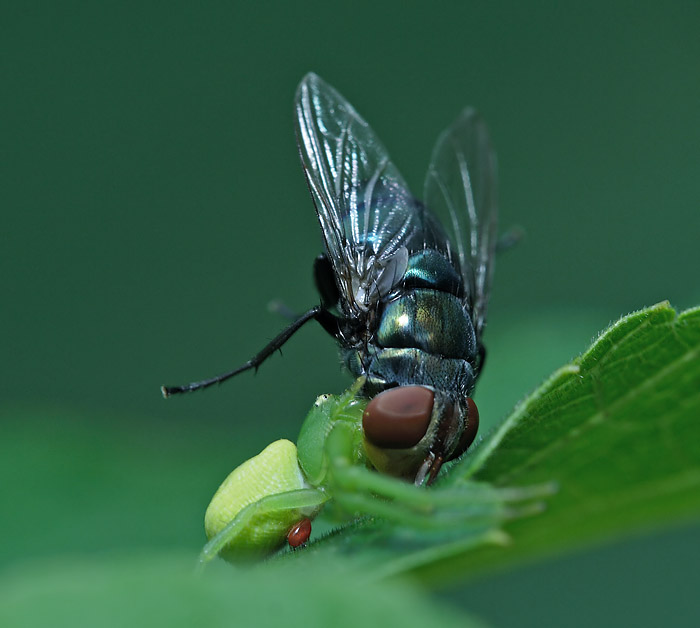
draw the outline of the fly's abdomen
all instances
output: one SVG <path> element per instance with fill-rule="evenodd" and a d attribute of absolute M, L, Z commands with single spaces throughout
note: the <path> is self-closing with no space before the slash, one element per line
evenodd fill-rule
<path fill-rule="evenodd" d="M 476 352 L 476 339 L 472 323 L 461 301 L 452 294 L 428 289 L 414 289 L 394 299 L 384 307 L 376 337 L 377 344 L 383 348 L 413 348 L 422 350 L 433 355 L 445 358 L 472 359 Z"/>
<path fill-rule="evenodd" d="M 431 386 L 459 397 L 466 397 L 473 388 L 476 377 L 473 367 L 477 351 L 476 335 L 470 314 L 462 298 L 463 284 L 453 265 L 442 252 L 434 249 L 423 249 L 411 256 L 401 284 L 392 297 L 383 303 L 372 339 L 362 350 L 356 346 L 343 351 L 346 364 L 353 375 L 367 375 L 366 390 L 371 396 L 392 386 L 417 385 Z"/>
<path fill-rule="evenodd" d="M 450 261 L 438 250 L 425 248 L 410 256 L 401 289 L 394 298 L 384 305 L 376 335 L 377 346 L 384 348 L 416 348 L 438 357 L 472 360 L 476 352 L 476 337 L 471 318 L 461 299 L 463 288 L 460 276 Z"/>

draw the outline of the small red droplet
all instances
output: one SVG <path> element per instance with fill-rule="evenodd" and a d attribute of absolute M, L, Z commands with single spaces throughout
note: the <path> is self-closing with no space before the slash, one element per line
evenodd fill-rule
<path fill-rule="evenodd" d="M 293 526 L 287 534 L 287 539 L 291 548 L 296 548 L 306 543 L 310 537 L 312 528 L 310 519 L 304 518 Z"/>

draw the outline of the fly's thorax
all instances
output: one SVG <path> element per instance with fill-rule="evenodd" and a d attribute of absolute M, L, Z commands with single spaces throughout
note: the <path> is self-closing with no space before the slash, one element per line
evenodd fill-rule
<path fill-rule="evenodd" d="M 445 253 L 435 249 L 425 248 L 409 256 L 407 268 L 402 280 L 402 289 L 407 290 L 419 288 L 430 288 L 457 296 L 459 298 L 463 297 L 464 289 L 462 277 L 451 261 L 447 258 Z"/>
<path fill-rule="evenodd" d="M 442 391 L 423 386 L 411 386 L 390 389 L 375 397 L 364 412 L 363 423 L 365 451 L 368 459 L 378 471 L 414 481 L 425 461 L 439 459 L 439 464 L 462 454 L 473 440 L 478 426 L 478 413 L 474 404 L 470 399 L 457 399 Z"/>

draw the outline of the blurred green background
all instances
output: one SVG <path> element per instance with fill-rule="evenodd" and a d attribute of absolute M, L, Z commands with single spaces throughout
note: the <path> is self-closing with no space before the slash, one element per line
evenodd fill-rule
<path fill-rule="evenodd" d="M 487 335 L 490 360 L 476 396 L 486 430 L 554 369 L 584 349 L 596 333 L 624 313 L 668 298 L 678 310 L 700 303 L 700 176 L 700 3 L 649 4 L 391 2 L 205 3 L 4 3 L 0 25 L 2 87 L 1 254 L 3 291 L 0 388 L 0 567 L 11 569 L 27 560 L 161 550 L 196 551 L 203 539 L 201 520 L 207 501 L 228 471 L 277 437 L 295 438 L 301 420 L 318 393 L 341 391 L 350 380 L 340 369 L 334 344 L 318 327 L 308 326 L 260 370 L 216 390 L 164 402 L 157 387 L 213 375 L 244 362 L 285 325 L 266 305 L 275 297 L 299 311 L 316 303 L 310 264 L 320 249 L 319 231 L 298 161 L 293 130 L 292 100 L 297 82 L 311 69 L 338 88 L 373 126 L 418 196 L 433 141 L 465 104 L 479 108 L 489 124 L 499 158 L 502 226 L 524 226 L 526 240 L 498 260 Z M 680 626 L 694 604 L 686 579 L 696 576 L 700 528 L 692 526 L 498 574 L 474 584 L 456 583 L 449 600 L 498 625 L 658 625 L 673 608 Z"/>

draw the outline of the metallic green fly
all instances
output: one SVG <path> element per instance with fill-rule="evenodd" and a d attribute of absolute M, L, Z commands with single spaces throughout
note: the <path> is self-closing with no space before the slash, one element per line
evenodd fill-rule
<path fill-rule="evenodd" d="M 423 203 L 415 199 L 375 133 L 344 97 L 313 73 L 301 80 L 295 99 L 297 141 L 304 173 L 316 210 L 325 250 L 315 261 L 314 272 L 321 303 L 302 314 L 250 361 L 228 373 L 189 385 L 163 388 L 164 396 L 202 389 L 257 367 L 307 322 L 314 319 L 338 342 L 343 361 L 357 381 L 344 395 L 320 397 L 305 421 L 296 448 L 290 441 L 277 441 L 235 470 L 218 490 L 206 515 L 206 531 L 211 540 L 203 556 L 263 554 L 278 548 L 286 538 L 293 547 L 308 540 L 311 519 L 332 496 L 348 513 L 425 519 L 430 512 L 433 525 L 439 525 L 443 491 L 416 489 L 434 482 L 444 464 L 461 456 L 475 440 L 480 416 L 471 396 L 485 359 L 483 338 L 497 239 L 496 162 L 485 123 L 473 109 L 465 109 L 437 140 L 425 180 Z M 449 520 L 459 519 L 464 499 L 479 499 L 465 491 L 444 493 Z"/>

